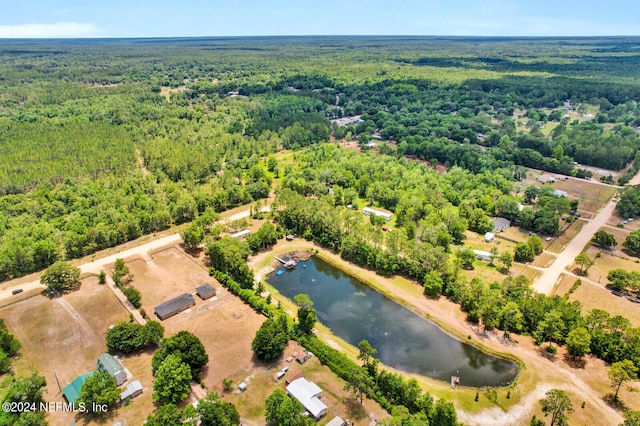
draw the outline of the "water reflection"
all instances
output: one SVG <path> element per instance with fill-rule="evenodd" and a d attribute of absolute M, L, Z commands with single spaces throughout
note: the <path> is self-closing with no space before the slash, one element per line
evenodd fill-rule
<path fill-rule="evenodd" d="M 273 274 L 267 280 L 291 300 L 296 294 L 307 293 L 314 303 L 320 321 L 332 330 L 334 334 L 355 345 L 365 338 L 379 351 L 377 355 L 383 363 L 404 371 L 420 374 L 448 382 L 451 375 L 459 375 L 463 386 L 494 386 L 511 382 L 517 373 L 517 364 L 482 352 L 476 348 L 451 337 L 430 321 L 412 312 L 320 259 L 313 257 L 305 263 L 306 267 L 299 267 L 280 276 Z"/>

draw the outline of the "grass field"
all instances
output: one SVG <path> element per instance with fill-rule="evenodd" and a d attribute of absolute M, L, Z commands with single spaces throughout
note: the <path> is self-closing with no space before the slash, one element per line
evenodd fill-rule
<path fill-rule="evenodd" d="M 546 246 L 545 249 L 554 253 L 560 253 L 579 232 L 586 223 L 585 221 L 581 220 L 576 220 L 564 228 L 562 228 L 561 234 L 557 238 L 553 238 L 550 243 L 542 242 Z M 560 226 L 564 226 L 562 221 Z"/>
<path fill-rule="evenodd" d="M 532 264 L 533 266 L 545 268 L 549 267 L 555 261 L 556 257 L 548 253 L 543 253 L 539 255 L 538 255 Z"/>
<path fill-rule="evenodd" d="M 121 320 L 128 320 L 127 312 L 108 287 L 99 285 L 96 278 L 88 278 L 83 280 L 80 290 L 68 294 L 62 297 L 50 299 L 40 295 L 2 309 L 0 315 L 5 321 L 9 329 L 22 344 L 19 358 L 13 364 L 18 375 L 25 375 L 36 372 L 46 378 L 47 384 L 46 401 L 63 401 L 63 396 L 56 383 L 56 375 L 61 387 L 65 386 L 79 375 L 95 370 L 98 356 L 106 351 L 105 337 L 109 326 Z M 51 424 L 70 424 L 78 421 L 73 414 L 60 412 L 49 415 Z M 132 407 L 139 406 L 136 399 Z"/>

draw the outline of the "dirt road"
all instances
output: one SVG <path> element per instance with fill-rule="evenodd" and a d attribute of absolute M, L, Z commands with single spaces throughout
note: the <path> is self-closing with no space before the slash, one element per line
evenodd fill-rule
<path fill-rule="evenodd" d="M 115 263 L 116 259 L 120 258 L 124 259 L 135 255 L 144 256 L 154 250 L 164 247 L 178 244 L 182 241 L 179 232 L 168 236 L 162 237 L 144 244 L 110 255 L 100 258 L 94 261 L 79 265 L 81 273 L 90 273 L 97 274 L 108 265 Z M 12 297 L 12 291 L 16 289 L 22 289 L 26 291 L 33 289 L 45 289 L 45 286 L 39 280 L 15 285 L 0 291 L 0 301 Z M 228 222 L 248 217 L 250 213 L 249 207 L 247 207 L 236 213 L 222 219 L 221 222 Z M 265 207 L 263 210 L 269 208 Z"/>
<path fill-rule="evenodd" d="M 533 288 L 539 292 L 549 295 L 558 281 L 561 273 L 565 272 L 566 268 L 572 264 L 576 256 L 580 254 L 596 232 L 605 225 L 614 212 L 617 203 L 613 199 L 599 211 L 595 217 L 588 222 L 576 236 L 558 256 L 553 264 L 549 267 L 543 270 L 543 273 L 534 284 Z M 636 185 L 640 184 L 640 171 L 630 180 L 629 185 Z"/>
<path fill-rule="evenodd" d="M 604 226 L 613 213 L 616 205 L 616 201 L 612 200 L 600 210 L 596 216 L 588 222 L 574 238 L 570 242 L 562 252 L 558 254 L 556 259 L 550 267 L 543 269 L 543 273 L 534 283 L 533 288 L 539 292 L 548 295 L 551 293 L 560 276 L 574 261 L 575 257 L 579 255 L 597 231 Z"/>

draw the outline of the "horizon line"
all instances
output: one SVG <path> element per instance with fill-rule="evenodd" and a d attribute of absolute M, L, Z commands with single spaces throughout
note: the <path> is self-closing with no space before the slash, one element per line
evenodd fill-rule
<path fill-rule="evenodd" d="M 190 39 L 222 39 L 281 38 L 370 38 L 376 37 L 381 38 L 416 38 L 435 39 L 439 38 L 448 39 L 458 39 L 462 38 L 481 39 L 591 39 L 614 38 L 640 38 L 640 34 L 634 35 L 429 35 L 407 34 L 313 34 L 309 35 L 291 34 L 289 35 L 213 35 L 191 36 L 98 36 L 76 37 L 0 37 L 0 42 L 7 41 L 50 41 L 63 40 L 67 41 L 80 40 L 86 41 L 89 40 L 101 41 L 112 40 L 161 40 Z"/>

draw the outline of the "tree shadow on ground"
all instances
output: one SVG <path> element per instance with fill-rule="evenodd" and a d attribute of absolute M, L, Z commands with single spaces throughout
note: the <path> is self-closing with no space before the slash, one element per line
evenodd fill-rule
<path fill-rule="evenodd" d="M 551 361 L 555 362 L 557 359 L 557 355 L 550 352 L 544 347 L 540 346 L 537 350 L 540 355 L 545 358 Z"/>
<path fill-rule="evenodd" d="M 367 417 L 367 413 L 363 405 L 360 404 L 359 400 L 351 398 L 346 398 L 344 402 L 345 406 L 347 407 L 347 411 L 350 418 L 358 420 L 361 420 Z"/>
<path fill-rule="evenodd" d="M 614 394 L 613 393 L 609 393 L 602 397 L 602 400 L 608 405 L 617 411 L 624 412 L 628 411 L 629 409 L 625 404 L 624 402 L 619 399 L 616 399 Z"/>
<path fill-rule="evenodd" d="M 586 360 L 582 357 L 576 357 L 567 353 L 563 356 L 563 358 L 564 362 L 572 368 L 577 369 L 585 369 L 586 365 Z"/>

